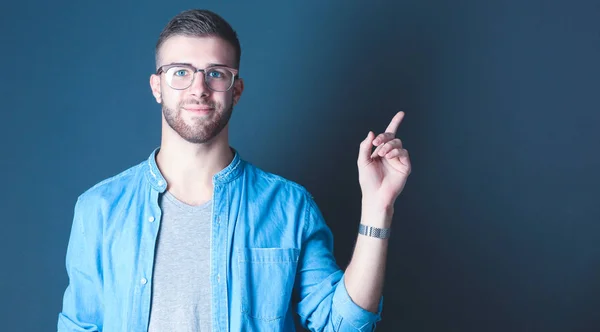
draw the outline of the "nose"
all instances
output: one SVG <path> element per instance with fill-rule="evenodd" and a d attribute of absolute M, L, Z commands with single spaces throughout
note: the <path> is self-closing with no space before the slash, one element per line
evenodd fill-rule
<path fill-rule="evenodd" d="M 192 83 L 190 87 L 188 88 L 190 93 L 194 95 L 201 96 L 207 96 L 210 92 L 211 91 L 207 86 L 205 82 L 204 72 L 200 71 L 198 71 L 194 73 L 194 78 Z"/>

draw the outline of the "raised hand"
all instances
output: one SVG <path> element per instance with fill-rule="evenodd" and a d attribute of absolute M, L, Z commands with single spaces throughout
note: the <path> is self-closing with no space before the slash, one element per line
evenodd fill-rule
<path fill-rule="evenodd" d="M 369 131 L 368 135 L 361 143 L 357 162 L 359 173 L 359 181 L 363 197 L 363 207 L 367 206 L 370 209 L 391 209 L 396 199 L 403 189 L 411 170 L 411 166 L 408 151 L 403 148 L 401 140 L 396 137 L 397 130 L 404 117 L 405 113 L 401 111 L 394 116 L 384 133 L 375 136 L 373 132 Z M 372 152 L 373 146 L 377 148 Z"/>

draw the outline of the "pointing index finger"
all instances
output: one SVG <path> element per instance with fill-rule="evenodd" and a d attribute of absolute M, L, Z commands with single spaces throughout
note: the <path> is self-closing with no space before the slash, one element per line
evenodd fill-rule
<path fill-rule="evenodd" d="M 403 119 L 405 114 L 402 110 L 393 117 L 385 132 L 394 134 L 395 135 L 399 126 Z"/>

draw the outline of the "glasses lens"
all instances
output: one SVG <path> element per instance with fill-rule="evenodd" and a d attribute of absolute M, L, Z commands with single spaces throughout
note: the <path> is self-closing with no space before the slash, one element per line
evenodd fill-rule
<path fill-rule="evenodd" d="M 167 82 L 172 88 L 177 89 L 184 89 L 190 86 L 192 82 L 194 76 L 194 72 L 192 68 L 184 66 L 175 66 L 169 68 L 165 73 L 165 75 Z"/>
<path fill-rule="evenodd" d="M 232 72 L 226 69 L 222 68 L 207 68 L 205 75 L 206 84 L 211 90 L 223 92 L 230 89 L 232 85 L 234 76 Z"/>

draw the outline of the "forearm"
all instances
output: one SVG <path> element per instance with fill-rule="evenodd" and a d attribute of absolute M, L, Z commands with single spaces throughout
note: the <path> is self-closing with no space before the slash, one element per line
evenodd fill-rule
<path fill-rule="evenodd" d="M 378 310 L 378 306 L 381 298 L 384 280 L 388 243 L 388 239 L 381 239 L 362 235 L 358 235 L 351 261 L 345 272 L 345 285 L 349 295 L 353 302 L 364 309 L 376 313 Z M 367 204 L 363 204 L 361 223 L 365 225 L 380 228 L 386 228 L 390 227 L 393 213 L 393 207 L 377 209 L 369 208 Z"/>

